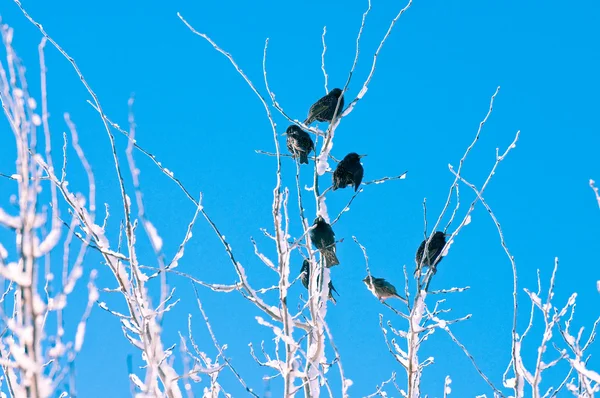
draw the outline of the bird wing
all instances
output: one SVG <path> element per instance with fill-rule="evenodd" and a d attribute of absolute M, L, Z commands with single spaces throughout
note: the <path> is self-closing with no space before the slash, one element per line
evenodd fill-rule
<path fill-rule="evenodd" d="M 356 189 L 360 186 L 364 175 L 364 170 L 362 166 L 360 165 L 358 166 L 354 172 L 353 175 L 354 184 Z"/>
<path fill-rule="evenodd" d="M 441 256 L 443 249 L 444 245 L 441 246 L 436 248 L 436 249 L 433 255 L 432 256 L 432 263 L 435 263 L 436 266 L 439 263 L 443 257 Z"/>
<path fill-rule="evenodd" d="M 384 285 L 386 289 L 389 293 L 393 295 L 397 295 L 397 291 L 395 287 L 390 283 L 386 281 L 385 281 Z"/>
<path fill-rule="evenodd" d="M 338 165 L 334 171 L 333 174 L 332 178 L 333 182 L 333 190 L 344 187 L 343 175 L 344 173 L 339 164 Z"/>
<path fill-rule="evenodd" d="M 332 225 L 327 224 L 326 227 L 328 232 L 326 240 L 325 238 L 324 240 L 327 246 L 331 246 L 331 245 L 335 244 L 335 234 L 331 226 Z"/>
<path fill-rule="evenodd" d="M 319 116 L 329 108 L 327 104 L 319 101 L 310 108 L 309 114 L 308 118 L 310 119 Z"/>
<path fill-rule="evenodd" d="M 314 147 L 314 143 L 309 134 L 304 134 L 303 135 L 299 137 L 300 144 L 303 150 L 304 151 L 308 153 L 315 148 Z"/>

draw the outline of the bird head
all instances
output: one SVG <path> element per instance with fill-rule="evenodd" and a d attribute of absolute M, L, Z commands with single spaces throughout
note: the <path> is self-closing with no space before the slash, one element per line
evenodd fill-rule
<path fill-rule="evenodd" d="M 298 134 L 302 131 L 301 130 L 297 125 L 293 124 L 292 123 L 282 135 L 281 133 L 282 137 L 284 135 L 289 135 L 293 136 Z"/>
<path fill-rule="evenodd" d="M 366 285 L 369 285 L 371 281 L 372 277 L 368 275 L 362 280 Z"/>
<path fill-rule="evenodd" d="M 436 231 L 433 236 L 432 239 L 436 239 L 445 240 L 445 238 L 451 236 L 451 235 L 445 233 L 440 231 Z"/>
<path fill-rule="evenodd" d="M 333 88 L 329 93 L 329 95 L 333 95 L 337 98 L 339 98 L 341 94 L 342 96 L 342 90 L 338 88 Z"/>
<path fill-rule="evenodd" d="M 316 224 L 324 222 L 324 221 L 323 217 L 319 215 L 320 216 L 318 216 L 314 219 L 313 224 Z"/>
<path fill-rule="evenodd" d="M 360 155 L 354 152 L 352 152 L 345 156 L 344 160 L 354 162 L 359 162 L 361 158 L 362 158 L 368 155 Z"/>

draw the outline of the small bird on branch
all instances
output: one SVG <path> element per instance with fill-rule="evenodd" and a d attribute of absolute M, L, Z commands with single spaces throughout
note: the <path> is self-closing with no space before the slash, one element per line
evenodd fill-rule
<path fill-rule="evenodd" d="M 430 239 L 428 244 L 426 239 L 421 243 L 416 253 L 415 262 L 416 260 L 416 267 L 415 274 L 417 274 L 421 267 L 430 267 L 433 273 L 435 274 L 437 265 L 443 258 L 442 253 L 443 249 L 446 244 L 446 234 L 440 231 L 436 231 Z M 425 253 L 425 247 L 427 245 L 427 250 Z"/>
<path fill-rule="evenodd" d="M 308 164 L 308 154 L 314 150 L 314 142 L 308 133 L 295 125 L 290 125 L 284 134 L 287 135 L 287 147 L 293 158 L 298 159 L 300 164 Z"/>
<path fill-rule="evenodd" d="M 389 298 L 398 298 L 402 300 L 402 301 L 406 301 L 406 299 L 398 294 L 396 288 L 390 283 L 383 278 L 378 278 L 368 275 L 363 280 L 363 281 L 367 287 L 373 294 L 376 297 L 381 301 L 383 301 Z"/>
<path fill-rule="evenodd" d="M 314 220 L 313 227 L 309 232 L 310 238 L 314 246 L 318 249 L 325 260 L 325 263 L 328 268 L 340 264 L 336 254 L 335 235 L 331 226 L 324 220 L 322 216 L 319 216 Z"/>
<path fill-rule="evenodd" d="M 311 107 L 308 113 L 308 117 L 303 123 L 308 126 L 316 120 L 322 122 L 331 122 L 334 118 L 339 116 L 343 110 L 344 106 L 344 99 L 342 94 L 342 90 L 338 88 L 333 88 L 328 94 L 321 98 L 315 103 Z M 339 99 L 339 105 L 337 104 Z"/>
<path fill-rule="evenodd" d="M 367 155 L 359 155 L 353 152 L 345 156 L 343 160 L 339 162 L 333 174 L 333 190 L 337 190 L 339 188 L 344 188 L 349 185 L 354 186 L 356 192 L 357 191 L 362 181 L 364 173 L 364 169 L 359 159 Z"/>

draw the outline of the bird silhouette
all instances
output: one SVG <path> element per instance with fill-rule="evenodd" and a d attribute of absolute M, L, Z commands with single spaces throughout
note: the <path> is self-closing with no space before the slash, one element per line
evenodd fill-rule
<path fill-rule="evenodd" d="M 284 134 L 287 135 L 287 147 L 293 158 L 298 159 L 300 164 L 308 164 L 308 154 L 314 150 L 314 142 L 308 133 L 295 125 L 290 125 Z"/>
<path fill-rule="evenodd" d="M 355 191 L 357 191 L 362 181 L 364 173 L 364 169 L 359 159 L 367 155 L 359 155 L 353 152 L 345 156 L 342 161 L 339 162 L 333 174 L 333 190 L 337 190 L 339 188 L 344 188 L 349 185 L 354 186 Z"/>
<path fill-rule="evenodd" d="M 441 255 L 446 242 L 446 234 L 440 231 L 436 231 L 430 239 L 428 244 L 426 239 L 421 243 L 416 253 L 415 262 L 416 260 L 416 267 L 415 274 L 420 270 L 421 266 L 426 267 L 431 267 L 433 273 L 435 273 L 437 265 L 444 258 Z M 427 251 L 425 253 L 425 248 L 427 243 Z"/>
<path fill-rule="evenodd" d="M 335 235 L 331 226 L 320 215 L 314 220 L 313 227 L 309 233 L 313 245 L 318 249 L 325 260 L 326 267 L 331 267 L 339 264 L 339 261 L 336 255 Z"/>
<path fill-rule="evenodd" d="M 376 297 L 381 301 L 386 299 L 395 297 L 400 299 L 406 302 L 406 299 L 398 294 L 396 288 L 390 283 L 383 278 L 378 278 L 368 275 L 363 280 L 363 281 L 367 287 L 373 294 Z"/>
<path fill-rule="evenodd" d="M 300 273 L 300 277 L 302 285 L 307 289 L 309 288 L 310 272 L 310 263 L 306 258 L 303 262 Z M 339 295 L 339 294 L 333 285 L 331 279 L 328 284 L 328 299 L 332 301 L 335 305 L 337 302 L 332 293 L 334 292 Z M 317 277 L 317 284 L 320 280 L 320 274 Z"/>
<path fill-rule="evenodd" d="M 321 98 L 315 103 L 311 107 L 308 113 L 307 119 L 303 123 L 308 126 L 316 120 L 322 122 L 330 122 L 336 117 L 340 115 L 344 107 L 344 99 L 342 94 L 342 90 L 338 88 L 333 88 L 328 94 Z M 339 105 L 337 104 L 339 99 Z M 337 112 L 335 111 L 337 106 Z"/>

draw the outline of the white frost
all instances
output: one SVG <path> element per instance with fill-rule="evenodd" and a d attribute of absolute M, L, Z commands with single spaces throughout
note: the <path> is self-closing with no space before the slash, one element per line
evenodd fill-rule
<path fill-rule="evenodd" d="M 137 386 L 140 390 L 145 391 L 145 386 L 144 384 L 137 375 L 134 374 L 130 374 L 129 376 L 131 381 Z"/>
<path fill-rule="evenodd" d="M 445 248 L 441 255 L 444 256 L 446 256 L 448 253 L 451 246 L 454 242 L 454 241 L 452 238 L 447 244 L 445 247 Z"/>
<path fill-rule="evenodd" d="M 81 348 L 84 341 L 85 331 L 86 327 L 86 323 L 82 321 L 78 324 L 76 335 L 75 338 L 75 346 L 74 348 L 76 352 L 79 352 Z"/>
<path fill-rule="evenodd" d="M 452 382 L 452 378 L 451 380 L 450 376 L 446 376 L 445 381 L 444 393 L 445 395 L 449 395 L 451 392 L 452 391 L 450 385 Z"/>
<path fill-rule="evenodd" d="M 572 360 L 570 360 L 571 364 L 575 369 L 578 373 L 593 381 L 597 383 L 600 383 L 600 374 L 594 371 L 590 370 L 586 368 L 584 363 L 580 361 Z"/>
<path fill-rule="evenodd" d="M 42 122 L 40 116 L 37 114 L 33 114 L 32 117 L 32 123 L 36 126 L 40 126 Z"/>
<path fill-rule="evenodd" d="M 357 96 L 357 99 L 362 99 L 368 90 L 368 86 L 366 85 L 365 84 Z"/>
<path fill-rule="evenodd" d="M 0 224 L 4 224 L 6 227 L 15 229 L 19 229 L 21 225 L 21 221 L 19 217 L 13 216 L 11 216 L 5 212 L 1 207 L 0 210 Z"/>
<path fill-rule="evenodd" d="M 526 290 L 527 293 L 532 301 L 537 307 L 542 308 L 541 300 L 537 295 L 535 292 L 530 292 Z"/>
<path fill-rule="evenodd" d="M 506 380 L 505 380 L 503 384 L 504 384 L 504 387 L 509 388 L 514 388 L 516 385 L 516 378 L 510 378 Z"/>
<path fill-rule="evenodd" d="M 7 259 L 8 255 L 8 253 L 4 246 L 0 243 L 0 259 L 4 260 Z M 599 283 L 600 285 L 600 280 Z"/>
<path fill-rule="evenodd" d="M 30 287 L 31 281 L 27 276 L 27 274 L 23 272 L 20 266 L 15 262 L 11 262 L 5 267 L 0 267 L 0 274 L 6 279 L 11 280 L 23 287 Z"/>
<path fill-rule="evenodd" d="M 346 379 L 348 378 L 344 379 L 344 390 L 346 390 L 353 385 L 353 381 L 350 379 Z"/>
<path fill-rule="evenodd" d="M 99 295 L 98 290 L 95 285 L 94 285 L 90 283 L 88 297 L 88 301 L 91 302 L 95 302 L 99 299 Z"/>
<path fill-rule="evenodd" d="M 328 223 L 330 223 L 330 219 L 328 214 L 327 207 L 325 201 L 326 200 L 325 196 L 321 196 L 319 199 L 319 208 L 317 214 L 319 216 L 323 217 L 324 220 Z"/>
<path fill-rule="evenodd" d="M 40 245 L 39 248 L 40 255 L 43 255 L 49 252 L 58 244 L 61 234 L 61 228 L 53 228 Z"/>
<path fill-rule="evenodd" d="M 43 314 L 47 305 L 44 302 L 38 294 L 35 294 L 33 298 L 33 309 L 35 314 Z"/>
<path fill-rule="evenodd" d="M 64 285 L 64 290 L 65 294 L 70 294 L 73 290 L 75 286 L 77 280 L 82 276 L 83 272 L 83 268 L 80 264 L 79 266 L 74 267 L 71 271 L 69 278 L 65 286 Z"/>
<path fill-rule="evenodd" d="M 158 235 L 157 230 L 150 221 L 146 220 L 144 224 L 145 224 L 146 230 L 148 231 L 148 235 L 153 245 L 156 249 L 159 252 L 162 248 L 163 242 L 162 238 Z"/>
<path fill-rule="evenodd" d="M 322 155 L 318 157 L 318 161 L 317 172 L 319 176 L 322 176 L 326 172 L 329 167 L 329 165 L 327 161 L 327 157 L 328 153 L 326 153 L 324 157 Z"/>

